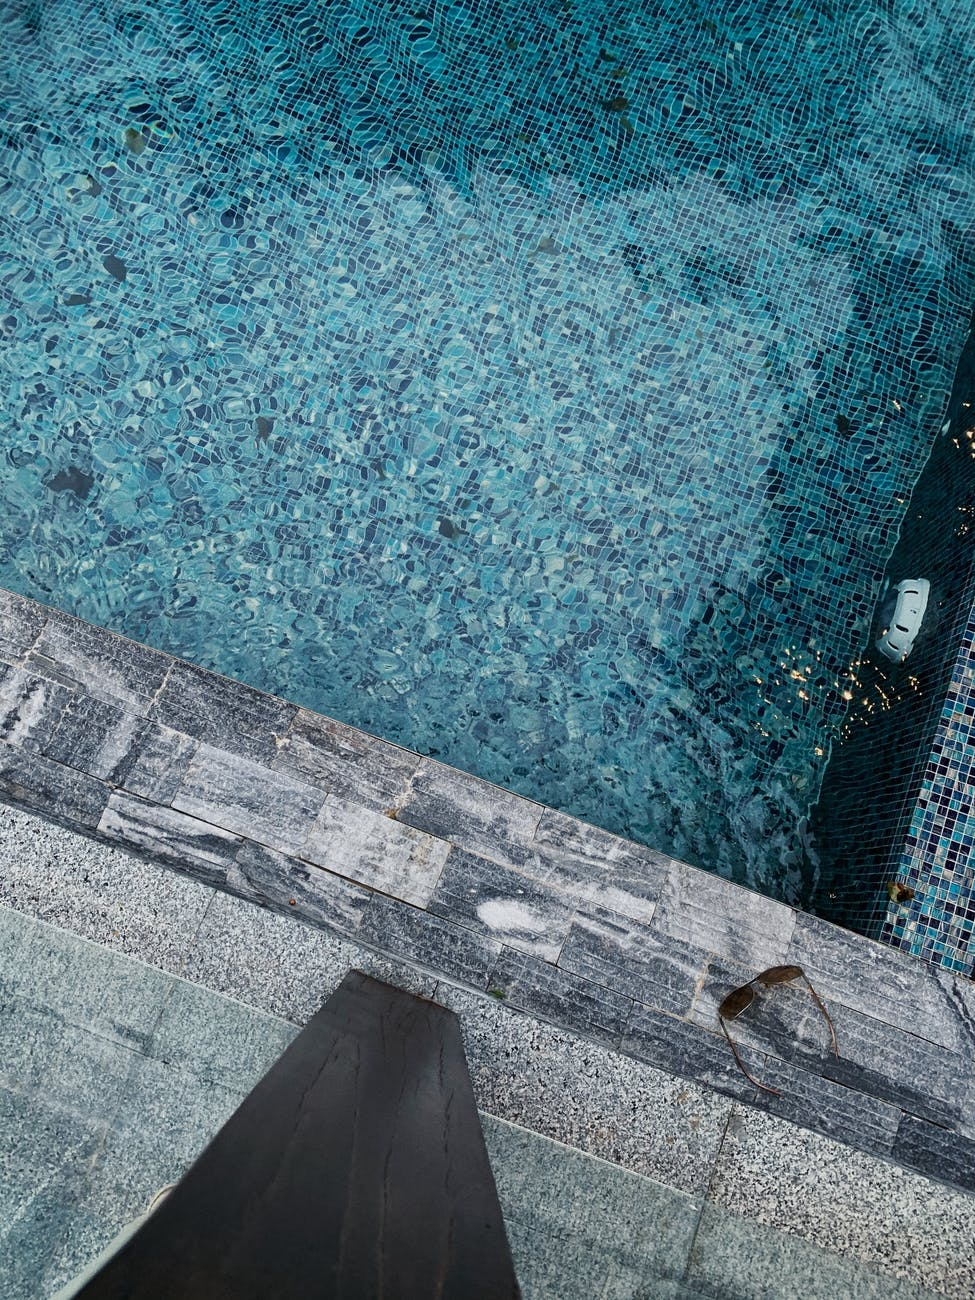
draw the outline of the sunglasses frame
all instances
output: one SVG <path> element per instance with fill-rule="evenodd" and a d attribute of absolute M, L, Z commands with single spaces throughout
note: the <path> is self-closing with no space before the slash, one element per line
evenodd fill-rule
<path fill-rule="evenodd" d="M 825 1018 L 830 1031 L 833 1053 L 839 1057 L 838 1046 L 834 1027 L 829 1013 L 808 979 L 801 967 L 784 965 L 767 968 L 744 984 L 733 989 L 722 999 L 717 1011 L 719 1022 L 740 1069 L 753 1085 L 776 1096 L 782 1096 L 780 1091 L 755 1079 L 747 1069 L 728 1030 L 726 1021 L 735 1020 L 752 1005 L 756 997 L 755 984 L 767 989 L 801 978 Z M 743 993 L 750 995 L 735 1009 L 728 1009 L 732 999 L 740 1000 Z"/>

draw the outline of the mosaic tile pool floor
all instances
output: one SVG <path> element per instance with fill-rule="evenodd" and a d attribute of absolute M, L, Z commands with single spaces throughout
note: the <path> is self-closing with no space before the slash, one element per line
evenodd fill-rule
<path fill-rule="evenodd" d="M 7 3 L 0 6 L 0 314 L 1 584 L 291 698 L 793 902 L 806 892 L 794 827 L 814 796 L 905 503 L 936 434 L 974 296 L 975 111 L 969 1 L 622 5 L 584 0 L 335 3 Z"/>

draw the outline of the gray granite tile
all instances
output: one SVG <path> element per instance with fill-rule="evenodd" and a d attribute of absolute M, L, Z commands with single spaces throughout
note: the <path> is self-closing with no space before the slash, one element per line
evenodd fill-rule
<path fill-rule="evenodd" d="M 97 1160 L 105 1125 L 45 1105 L 42 1098 L 11 1095 L 0 1089 L 0 1129 L 4 1140 L 0 1147 L 0 1276 L 3 1280 L 3 1295 L 10 1300 L 30 1300 L 51 1295 L 56 1287 L 74 1274 L 88 1244 L 80 1232 L 74 1207 L 84 1199 L 93 1162 Z"/>
<path fill-rule="evenodd" d="M 174 809 L 286 853 L 295 852 L 303 846 L 324 801 L 324 794 L 314 787 L 270 770 L 266 766 L 202 743 L 192 758 L 181 786 L 171 802 Z"/>
<path fill-rule="evenodd" d="M 828 1249 L 828 1239 L 822 1244 L 814 1244 L 782 1231 L 744 1219 L 719 1206 L 705 1202 L 691 1257 L 688 1279 L 705 1288 L 703 1293 L 718 1300 L 839 1300 L 933 1300 L 937 1293 L 911 1281 L 903 1280 L 836 1255 Z"/>
<path fill-rule="evenodd" d="M 557 959 L 572 916 L 572 905 L 554 891 L 534 883 L 519 873 L 487 859 L 452 847 L 428 907 L 429 911 L 479 931 L 509 946 L 553 962 Z"/>
<path fill-rule="evenodd" d="M 481 988 L 486 986 L 500 949 L 500 944 L 469 929 L 438 918 L 414 906 L 375 895 L 366 910 L 357 936 L 364 942 L 430 970 Z"/>
<path fill-rule="evenodd" d="M 899 1108 L 944 1123 L 957 1123 L 961 1113 L 959 1094 L 965 1071 L 961 1058 L 921 1039 L 832 1001 L 825 1002 L 837 1034 L 839 1056 L 833 1055 L 828 1026 L 800 980 L 794 984 L 760 992 L 752 1006 L 733 1023 L 736 1042 Z M 710 1031 L 717 1025 L 717 1006 L 727 991 L 747 981 L 754 971 L 741 965 L 715 959 L 711 962 L 689 1018 Z M 813 985 L 820 992 L 818 978 Z"/>
<path fill-rule="evenodd" d="M 162 724 L 218 748 L 255 760 L 272 761 L 297 711 L 296 706 L 227 678 L 177 660 L 153 706 L 152 716 Z"/>
<path fill-rule="evenodd" d="M 932 1178 L 970 1191 L 975 1190 L 975 1141 L 916 1117 L 905 1114 L 902 1119 L 893 1147 L 894 1156 L 908 1166 Z"/>
<path fill-rule="evenodd" d="M 51 736 L 40 746 L 40 752 L 52 760 L 88 773 L 109 783 L 118 784 L 118 773 L 130 764 L 130 755 L 137 749 L 150 725 L 146 719 L 112 704 L 87 696 L 72 694 L 52 729 Z"/>
<path fill-rule="evenodd" d="M 633 1007 L 633 1001 L 622 994 L 567 973 L 538 958 L 503 947 L 488 981 L 491 996 L 502 997 L 505 1003 L 590 1038 L 618 1046 Z"/>
<path fill-rule="evenodd" d="M 20 750 L 40 752 L 51 738 L 65 709 L 72 698 L 72 692 L 63 686 L 40 677 L 22 668 L 6 670 L 0 683 L 0 741 Z"/>
<path fill-rule="evenodd" d="M 148 722 L 146 729 L 111 775 L 112 782 L 133 794 L 163 804 L 170 804 L 182 783 L 190 763 L 200 743 L 187 735 Z"/>
<path fill-rule="evenodd" d="M 422 762 L 418 755 L 331 719 L 299 709 L 274 759 L 275 768 L 288 772 L 346 801 L 382 812 L 399 805 L 410 781 Z"/>
<path fill-rule="evenodd" d="M 178 1181 L 239 1105 L 243 1095 L 239 1089 L 227 1088 L 201 1074 L 180 1070 L 171 1063 L 141 1056 L 135 1059 L 115 1121 L 107 1133 L 99 1163 L 98 1178 L 86 1200 L 91 1213 L 109 1215 L 121 1226 L 144 1211 L 152 1196 L 166 1184 Z"/>
<path fill-rule="evenodd" d="M 787 959 L 804 967 L 822 996 L 975 1059 L 975 1019 L 968 990 L 963 990 L 961 980 L 922 964 L 911 956 L 836 927 L 816 917 L 799 914 Z"/>
<path fill-rule="evenodd" d="M 835 1254 L 896 1278 L 914 1282 L 960 1300 L 975 1293 L 975 1257 L 970 1246 L 975 1237 L 975 1197 L 944 1186 L 895 1165 L 753 1109 L 737 1106 L 718 1157 L 708 1195 L 710 1200 L 732 1212 L 813 1243 L 827 1243 Z"/>
<path fill-rule="evenodd" d="M 369 891 L 329 872 L 250 842 L 244 842 L 227 875 L 227 888 L 242 897 L 317 925 L 331 927 L 343 934 L 355 934 L 371 896 Z"/>
<path fill-rule="evenodd" d="M 739 1070 L 730 1047 L 723 1036 L 707 1032 L 695 1025 L 640 1006 L 635 1006 L 622 1043 L 623 1050 L 642 1060 L 721 1093 L 752 1101 L 758 1092 Z M 736 1035 L 736 1045 L 749 1072 L 761 1083 L 766 1067 L 765 1055 L 749 1047 L 739 1045 Z"/>
<path fill-rule="evenodd" d="M 673 940 L 648 926 L 600 908 L 593 908 L 589 914 L 575 916 L 559 959 L 560 967 L 625 994 L 639 1002 L 679 1017 L 688 1015 L 707 966 L 709 954 L 689 944 Z"/>
<path fill-rule="evenodd" d="M 215 1084 L 243 1095 L 249 1092 L 271 1067 L 299 1031 L 290 1022 L 247 1006 L 236 1000 L 179 979 L 171 982 L 146 1051 L 149 1056 L 196 1077 L 208 1084 Z"/>
<path fill-rule="evenodd" d="M 24 1258 L 29 1260 L 31 1251 L 39 1246 L 37 1268 L 25 1270 L 25 1276 L 30 1277 L 36 1294 L 49 1298 L 71 1283 L 98 1258 L 116 1236 L 116 1229 L 102 1216 L 94 1216 L 83 1207 L 85 1187 L 83 1172 L 78 1179 L 79 1191 L 60 1180 L 41 1196 L 42 1205 L 37 1206 L 37 1216 L 43 1225 L 39 1234 L 35 1222 L 24 1235 L 30 1242 Z M 50 1236 L 45 1242 L 44 1231 L 49 1224 Z"/>
<path fill-rule="evenodd" d="M 58 826 L 32 814 L 0 805 L 0 903 L 118 951 L 130 953 L 167 970 L 176 969 L 211 897 L 211 889 L 112 846 Z"/>
<path fill-rule="evenodd" d="M 757 971 L 785 961 L 795 924 L 795 913 L 789 907 L 739 887 L 718 877 L 677 862 L 672 862 L 651 923 L 658 933 L 752 967 Z"/>
<path fill-rule="evenodd" d="M 48 612 L 45 607 L 0 587 L 0 659 L 14 664 L 27 652 L 36 641 L 45 623 Z"/>
<path fill-rule="evenodd" d="M 436 1000 L 458 1012 L 475 1093 L 482 1110 L 659 1181 L 676 1190 L 697 1195 L 706 1187 L 732 1102 L 725 1098 L 561 1029 L 540 1022 L 500 1002 L 442 983 Z"/>
<path fill-rule="evenodd" d="M 35 665 L 38 672 L 83 693 L 120 706 L 139 715 L 146 714 L 156 694 L 162 686 L 173 660 L 169 656 L 138 643 L 52 610 L 38 644 L 27 660 L 28 666 Z"/>
<path fill-rule="evenodd" d="M 543 810 L 542 806 L 482 780 L 426 759 L 413 777 L 398 811 L 399 820 L 464 848 L 502 863 L 517 862 L 518 851 L 531 843 Z"/>
<path fill-rule="evenodd" d="M 27 751 L 0 742 L 0 799 L 19 807 L 35 810 L 51 820 L 73 827 L 93 828 L 97 825 L 109 793 L 108 788 L 96 779 Z"/>
<path fill-rule="evenodd" d="M 107 1038 L 52 1011 L 34 1006 L 28 998 L 15 995 L 4 998 L 0 1013 L 0 1088 L 21 1096 L 41 1098 L 48 1109 L 80 1116 L 94 1124 L 111 1124 L 119 1107 L 134 1060 L 139 1054 L 137 1044 L 123 1045 L 117 1037 Z"/>
<path fill-rule="evenodd" d="M 7 1016 L 8 1027 L 29 1011 L 45 1021 L 51 1042 L 39 1056 L 49 1056 L 69 1025 L 82 1030 L 103 1043 L 137 1051 L 144 1049 L 173 977 L 9 908 L 0 908 L 0 982 L 6 999 L 20 1002 L 19 1012 Z"/>
<path fill-rule="evenodd" d="M 410 964 L 332 934 L 226 894 L 217 893 L 194 938 L 181 972 L 187 979 L 239 999 L 246 1004 L 302 1025 L 313 1015 L 351 969 L 357 969 L 420 995 L 432 997 L 437 989 L 437 977 L 416 970 Z"/>
<path fill-rule="evenodd" d="M 886 1156 L 891 1154 L 902 1112 L 894 1105 L 823 1078 L 817 1074 L 769 1057 L 761 1082 L 780 1091 L 780 1098 L 760 1091 L 753 1102 L 768 1112 L 875 1155 Z"/>
<path fill-rule="evenodd" d="M 174 866 L 205 884 L 223 885 L 230 864 L 242 842 L 240 837 L 179 811 L 116 791 L 109 799 L 97 827 L 99 834 L 108 840 Z"/>
<path fill-rule="evenodd" d="M 560 1237 L 542 1227 L 532 1227 L 505 1213 L 505 1225 L 516 1273 L 524 1300 L 591 1300 L 595 1295 L 601 1300 L 660 1300 L 660 1296 L 672 1297 L 676 1292 L 667 1288 L 679 1286 L 674 1280 L 660 1278 L 647 1266 L 642 1268 L 632 1255 L 620 1257 L 613 1253 L 610 1237 L 596 1244 L 586 1232 Z"/>
<path fill-rule="evenodd" d="M 632 1300 L 636 1296 L 657 1296 L 660 1281 L 683 1276 L 702 1201 L 486 1114 L 481 1119 L 518 1277 L 526 1300 L 544 1296 L 557 1300 Z"/>
<path fill-rule="evenodd" d="M 418 906 L 425 906 L 431 897 L 449 851 L 448 844 L 384 815 L 328 796 L 300 855 L 336 874 Z"/>

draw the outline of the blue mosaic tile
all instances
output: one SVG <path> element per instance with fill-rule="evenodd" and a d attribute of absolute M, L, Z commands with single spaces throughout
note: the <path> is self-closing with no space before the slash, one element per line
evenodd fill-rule
<path fill-rule="evenodd" d="M 951 682 L 925 769 L 909 832 L 896 865 L 896 878 L 914 891 L 912 899 L 889 905 L 879 927 L 877 937 L 962 975 L 975 976 L 975 860 L 971 851 L 975 840 L 975 822 L 971 814 L 971 794 L 975 786 L 975 610 L 971 612 L 952 673 Z"/>
<path fill-rule="evenodd" d="M 0 107 L 1 583 L 791 900 L 805 889 L 795 826 L 814 798 L 905 503 L 938 428 L 975 287 L 970 245 L 975 127 L 969 4 L 947 0 L 912 9 L 871 0 L 778 7 L 756 0 L 621 7 L 598 0 L 541 0 L 537 5 L 347 0 L 326 7 L 275 0 L 162 0 L 150 7 L 66 1 L 3 8 L 4 91 Z"/>

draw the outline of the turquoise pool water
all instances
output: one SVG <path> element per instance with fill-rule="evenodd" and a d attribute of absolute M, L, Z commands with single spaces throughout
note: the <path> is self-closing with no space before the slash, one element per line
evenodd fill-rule
<path fill-rule="evenodd" d="M 975 138 L 969 3 L 581 3 L 336 3 L 43 3 L 3 4 L 0 107 L 1 583 L 253 683 L 793 901 L 806 891 L 794 827 L 814 798 L 907 498 L 936 433 L 972 302 Z"/>

